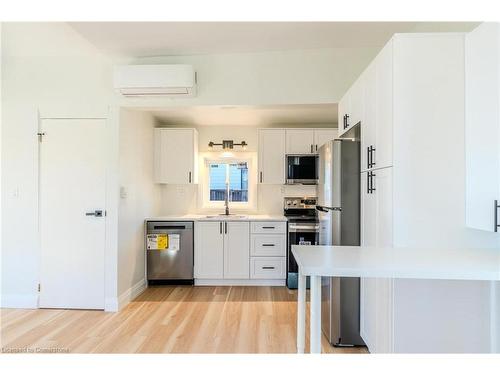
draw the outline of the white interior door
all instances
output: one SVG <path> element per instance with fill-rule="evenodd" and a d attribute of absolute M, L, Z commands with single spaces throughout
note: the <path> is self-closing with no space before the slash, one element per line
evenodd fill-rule
<path fill-rule="evenodd" d="M 105 138 L 106 121 L 101 119 L 51 119 L 42 121 L 43 140 L 40 146 L 40 215 L 41 261 L 39 307 L 47 308 L 104 309 L 104 262 L 105 240 L 105 169 L 106 157 Z M 100 209 L 102 216 L 90 216 Z"/>

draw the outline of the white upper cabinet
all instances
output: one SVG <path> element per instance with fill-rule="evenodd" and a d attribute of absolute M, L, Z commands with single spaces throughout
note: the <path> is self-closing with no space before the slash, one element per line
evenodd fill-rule
<path fill-rule="evenodd" d="M 353 85 L 350 90 L 350 109 L 348 113 L 347 123 L 349 128 L 357 124 L 362 121 L 363 113 L 363 108 L 364 104 L 363 99 L 363 92 L 364 80 L 365 76 L 363 73 L 356 81 Z"/>
<path fill-rule="evenodd" d="M 343 134 L 347 129 L 348 124 L 346 118 L 346 117 L 350 110 L 350 101 L 349 90 L 341 99 L 338 104 L 338 134 L 339 136 Z"/>
<path fill-rule="evenodd" d="M 198 134 L 195 129 L 167 128 L 156 128 L 154 131 L 154 178 L 155 183 L 176 184 L 192 184 L 197 183 L 198 175 L 197 170 L 198 160 Z"/>
<path fill-rule="evenodd" d="M 364 73 L 363 97 L 364 105 L 364 111 L 361 123 L 361 170 L 363 171 L 372 168 L 372 163 L 374 150 L 376 147 L 376 120 L 377 108 L 376 93 L 377 89 L 376 80 L 376 61 L 372 62 Z"/>
<path fill-rule="evenodd" d="M 259 183 L 274 184 L 285 184 L 285 129 L 259 129 L 258 161 L 259 169 L 259 174 L 258 179 Z"/>
<path fill-rule="evenodd" d="M 375 95 L 376 108 L 375 115 L 375 146 L 371 156 L 372 160 L 372 168 L 381 168 L 388 167 L 393 165 L 393 148 L 392 144 L 393 140 L 393 49 L 393 41 L 391 40 L 381 51 L 378 55 L 375 60 L 376 88 Z"/>
<path fill-rule="evenodd" d="M 500 208 L 495 206 L 495 200 L 500 201 L 500 27 L 498 23 L 484 23 L 466 35 L 465 44 L 465 93 L 466 113 L 465 127 L 466 173 L 466 226 L 473 228 L 488 231 L 500 231 Z"/>
<path fill-rule="evenodd" d="M 314 153 L 314 129 L 286 129 L 286 154 L 303 154 Z"/>
<path fill-rule="evenodd" d="M 315 129 L 314 132 L 314 147 L 315 153 L 317 153 L 320 147 L 325 144 L 325 143 L 335 139 L 338 137 L 338 129 Z"/>

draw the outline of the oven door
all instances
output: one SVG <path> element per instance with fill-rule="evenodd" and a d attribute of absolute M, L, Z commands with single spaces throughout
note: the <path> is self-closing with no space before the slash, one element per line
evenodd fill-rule
<path fill-rule="evenodd" d="M 318 183 L 318 155 L 286 155 L 287 179 L 286 184 L 309 184 L 313 185 Z"/>
<path fill-rule="evenodd" d="M 291 245 L 318 245 L 318 235 L 319 227 L 318 223 L 304 223 L 298 222 L 296 223 L 289 223 L 289 235 L 288 258 L 288 273 L 298 273 L 298 266 L 294 257 L 291 251 Z"/>

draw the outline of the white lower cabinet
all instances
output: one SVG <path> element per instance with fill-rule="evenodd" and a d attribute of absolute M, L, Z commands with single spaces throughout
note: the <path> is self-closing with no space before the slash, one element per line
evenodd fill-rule
<path fill-rule="evenodd" d="M 195 222 L 194 273 L 194 277 L 202 279 L 222 279 L 224 270 L 223 262 L 224 260 L 224 238 L 222 226 L 222 222 Z"/>
<path fill-rule="evenodd" d="M 249 252 L 250 248 L 249 241 L 249 222 L 235 222 L 227 221 L 224 224 L 224 279 L 249 279 Z"/>
<path fill-rule="evenodd" d="M 283 280 L 283 285 L 286 278 L 286 222 L 273 221 L 269 222 L 225 221 L 197 221 L 195 225 L 195 239 L 194 250 L 195 254 L 194 275 L 195 279 L 202 280 L 204 284 L 209 286 L 211 282 L 219 285 L 224 282 L 249 283 L 256 280 L 273 282 Z"/>
<path fill-rule="evenodd" d="M 251 257 L 251 279 L 286 279 L 286 257 Z"/>
<path fill-rule="evenodd" d="M 361 173 L 361 194 L 362 210 L 361 233 L 361 242 L 363 246 L 392 246 L 392 168 L 385 168 Z M 393 280 L 382 278 L 362 278 L 360 289 L 360 329 L 361 335 L 371 353 L 385 353 L 392 352 L 393 288 Z"/>

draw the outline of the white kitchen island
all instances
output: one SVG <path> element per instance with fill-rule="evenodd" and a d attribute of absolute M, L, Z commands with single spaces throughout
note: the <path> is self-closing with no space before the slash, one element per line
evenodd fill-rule
<path fill-rule="evenodd" d="M 310 353 L 321 353 L 321 277 L 365 277 L 388 278 L 425 279 L 458 280 L 500 281 L 500 249 L 460 249 L 386 248 L 347 246 L 317 246 L 293 245 L 292 251 L 299 267 L 297 327 L 297 353 L 303 353 L 305 349 L 306 285 L 306 277 L 310 275 Z"/>

